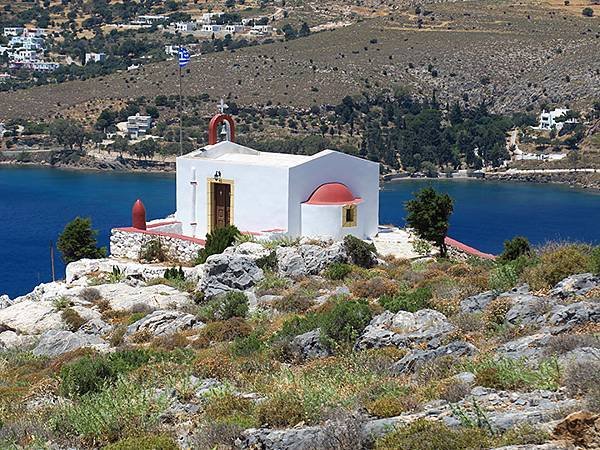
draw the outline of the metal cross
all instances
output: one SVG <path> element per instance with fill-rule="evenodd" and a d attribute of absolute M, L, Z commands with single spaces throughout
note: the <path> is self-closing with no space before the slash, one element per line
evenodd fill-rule
<path fill-rule="evenodd" d="M 220 111 L 222 115 L 228 107 L 227 103 L 226 105 L 223 99 L 222 100 L 221 98 L 220 103 L 217 107 Z"/>

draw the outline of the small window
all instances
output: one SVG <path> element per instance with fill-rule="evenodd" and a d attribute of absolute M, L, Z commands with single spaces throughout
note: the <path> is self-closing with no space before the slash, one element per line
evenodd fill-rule
<path fill-rule="evenodd" d="M 355 227 L 357 223 L 357 212 L 356 205 L 348 205 L 343 207 L 342 212 L 342 227 Z"/>

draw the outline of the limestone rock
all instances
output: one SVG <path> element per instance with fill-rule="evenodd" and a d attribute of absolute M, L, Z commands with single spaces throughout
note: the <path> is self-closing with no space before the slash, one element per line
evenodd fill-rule
<path fill-rule="evenodd" d="M 408 373 L 416 371 L 420 366 L 437 358 L 443 356 L 451 356 L 456 357 L 469 356 L 474 354 L 478 351 L 476 347 L 466 342 L 460 341 L 455 341 L 451 343 L 431 350 L 414 350 L 392 365 L 391 370 L 396 373 Z"/>
<path fill-rule="evenodd" d="M 549 319 L 549 324 L 558 327 L 559 331 L 564 331 L 572 328 L 577 325 L 581 325 L 590 322 L 600 322 L 600 303 L 582 302 L 578 302 L 573 304 L 556 306 L 553 310 Z"/>
<path fill-rule="evenodd" d="M 144 331 L 148 332 L 153 336 L 164 336 L 173 334 L 177 332 L 192 328 L 199 328 L 205 325 L 193 315 L 184 313 L 179 311 L 165 310 L 158 310 L 137 321 L 128 327 L 126 332 L 126 336 L 130 336 L 137 332 Z"/>
<path fill-rule="evenodd" d="M 36 336 L 24 335 L 19 335 L 13 331 L 9 330 L 8 331 L 0 332 L 0 351 L 14 349 L 14 348 L 23 349 L 31 347 L 34 343 L 36 339 Z"/>
<path fill-rule="evenodd" d="M 600 288 L 600 276 L 595 276 L 590 273 L 585 273 L 583 274 L 573 275 L 564 279 L 558 283 L 556 285 L 549 293 L 550 296 L 554 296 L 562 298 L 578 295 L 583 295 L 595 288 Z"/>
<path fill-rule="evenodd" d="M 508 324 L 515 325 L 541 325 L 545 323 L 545 315 L 551 308 L 554 303 L 547 299 L 527 294 L 518 294 L 514 296 L 511 296 L 512 302 L 512 306 L 506 314 L 505 319 Z"/>
<path fill-rule="evenodd" d="M 105 322 L 99 318 L 94 318 L 89 320 L 80 327 L 78 331 L 82 333 L 96 335 L 102 335 L 110 333 L 113 329 L 113 326 Z"/>
<path fill-rule="evenodd" d="M 311 244 L 304 244 L 297 247 L 278 247 L 276 253 L 278 264 L 279 275 L 283 277 L 297 278 L 309 275 L 317 275 L 330 265 L 337 262 L 346 262 L 348 258 L 342 241 L 331 244 L 327 247 Z"/>
<path fill-rule="evenodd" d="M 521 337 L 501 345 L 497 350 L 497 354 L 500 356 L 518 360 L 523 359 L 528 362 L 535 364 L 544 356 L 544 348 L 547 344 L 551 336 L 549 333 L 543 332 L 535 334 Z"/>
<path fill-rule="evenodd" d="M 264 277 L 263 271 L 256 264 L 255 260 L 251 257 L 242 255 L 222 254 L 209 256 L 204 266 L 204 274 L 199 288 L 205 293 L 205 296 L 209 298 L 224 292 L 235 290 L 239 290 L 243 291 L 252 287 Z"/>
<path fill-rule="evenodd" d="M 295 247 L 278 247 L 276 250 L 277 263 L 279 276 L 293 278 L 299 278 L 307 275 L 307 271 L 306 264 L 302 256 Z"/>
<path fill-rule="evenodd" d="M 128 311 L 141 304 L 150 309 L 165 309 L 176 308 L 193 303 L 188 294 L 171 287 L 164 285 L 141 286 L 135 287 L 122 282 L 115 284 L 108 284 L 96 286 L 103 299 L 107 300 L 112 309 L 118 311 Z"/>
<path fill-rule="evenodd" d="M 570 351 L 562 355 L 558 359 L 559 365 L 562 367 L 563 371 L 571 366 L 575 365 L 582 363 L 596 363 L 600 366 L 600 348 L 586 347 L 581 347 Z"/>
<path fill-rule="evenodd" d="M 557 425 L 554 430 L 555 436 L 572 442 L 580 448 L 597 448 L 600 441 L 600 414 L 596 414 L 588 411 L 578 411 L 569 415 Z"/>
<path fill-rule="evenodd" d="M 5 308 L 11 305 L 11 302 L 9 297 L 7 296 L 9 295 L 0 295 L 0 310 Z"/>
<path fill-rule="evenodd" d="M 102 351 L 109 349 L 109 344 L 101 338 L 95 335 L 87 334 L 79 332 L 74 332 L 63 330 L 49 330 L 42 335 L 38 344 L 32 352 L 38 356 L 45 356 L 54 357 L 70 351 L 76 350 L 80 348 L 93 348 Z"/>
<path fill-rule="evenodd" d="M 411 348 L 415 345 L 424 342 L 434 348 L 439 346 L 439 338 L 453 331 L 454 327 L 441 312 L 429 309 L 424 309 L 414 313 L 402 311 L 395 314 L 387 311 L 373 318 L 356 343 L 356 348 L 360 350 L 364 349 L 391 346 L 396 346 L 402 348 Z"/>
<path fill-rule="evenodd" d="M 235 255 L 239 255 L 248 256 L 255 260 L 269 255 L 270 251 L 269 249 L 265 248 L 262 244 L 254 242 L 245 242 L 238 245 L 232 246 L 225 249 L 224 254 Z"/>
<path fill-rule="evenodd" d="M 20 334 L 40 334 L 48 330 L 65 328 L 62 320 L 61 313 L 53 305 L 51 301 L 41 301 L 25 300 L 0 310 L 0 330 L 12 330 Z"/>
<path fill-rule="evenodd" d="M 330 356 L 331 354 L 330 350 L 321 342 L 321 329 L 316 329 L 297 336 L 292 340 L 291 345 L 292 351 L 302 360 L 306 360 Z"/>
<path fill-rule="evenodd" d="M 483 310 L 489 303 L 497 297 L 497 294 L 493 291 L 488 291 L 467 298 L 461 301 L 460 307 L 462 312 L 470 313 L 479 312 Z"/>

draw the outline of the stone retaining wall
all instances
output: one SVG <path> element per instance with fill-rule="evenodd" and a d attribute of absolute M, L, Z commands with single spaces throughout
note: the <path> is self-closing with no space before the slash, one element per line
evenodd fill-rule
<path fill-rule="evenodd" d="M 166 232 L 150 230 L 140 230 L 131 228 L 118 228 L 111 230 L 110 247 L 111 256 L 139 260 L 142 249 L 149 243 L 153 241 L 159 241 L 167 257 L 171 261 L 185 263 L 192 263 L 196 258 L 200 249 L 204 247 L 205 241 L 198 239 Z"/>

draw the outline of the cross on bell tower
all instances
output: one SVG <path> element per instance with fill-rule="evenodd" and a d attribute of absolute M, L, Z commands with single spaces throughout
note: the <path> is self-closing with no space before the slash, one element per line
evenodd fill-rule
<path fill-rule="evenodd" d="M 229 107 L 224 101 L 221 97 L 221 99 L 220 102 L 217 107 L 221 114 L 224 114 L 225 110 Z"/>

